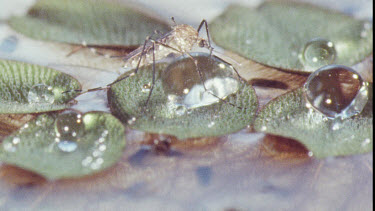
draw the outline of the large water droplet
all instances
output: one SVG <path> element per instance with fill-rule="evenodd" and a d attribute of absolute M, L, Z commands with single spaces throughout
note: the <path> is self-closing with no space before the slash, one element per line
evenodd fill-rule
<path fill-rule="evenodd" d="M 327 65 L 332 64 L 335 62 L 336 56 L 336 51 L 333 42 L 320 38 L 316 38 L 306 43 L 302 52 L 300 59 L 305 68 L 309 70 L 315 70 L 323 66 Z"/>
<path fill-rule="evenodd" d="M 357 114 L 362 111 L 368 100 L 368 83 L 364 82 L 360 75 L 355 71 L 349 67 L 338 65 L 329 65 L 319 69 L 310 75 L 304 86 L 304 90 L 306 99 L 314 109 L 322 113 L 327 117 L 332 119 L 337 118 L 345 119 Z"/>
<path fill-rule="evenodd" d="M 72 141 L 76 141 L 83 135 L 85 128 L 85 127 L 82 120 L 82 114 L 79 113 L 73 110 L 68 110 L 63 112 L 57 117 L 57 118 L 55 122 L 55 128 L 56 136 L 61 139 L 59 140 Z"/>
<path fill-rule="evenodd" d="M 28 101 L 30 104 L 35 103 L 44 103 L 51 104 L 53 103 L 55 99 L 55 95 L 54 95 L 52 86 L 50 86 L 43 84 L 38 84 L 33 86 L 32 86 L 28 93 Z"/>
<path fill-rule="evenodd" d="M 165 72 L 162 75 L 162 80 L 164 92 L 168 95 L 168 104 L 174 106 L 168 106 L 180 115 L 185 114 L 186 111 L 194 108 L 211 105 L 220 101 L 220 98 L 224 99 L 228 96 L 237 92 L 239 88 L 240 81 L 239 81 L 234 69 L 231 65 L 217 57 L 204 53 L 192 53 L 193 59 L 189 56 L 184 55 L 178 58 L 166 68 Z M 201 77 L 200 75 L 197 70 L 201 71 Z"/>

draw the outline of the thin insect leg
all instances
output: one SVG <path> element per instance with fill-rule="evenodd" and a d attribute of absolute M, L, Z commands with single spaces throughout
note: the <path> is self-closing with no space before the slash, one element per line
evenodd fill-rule
<path fill-rule="evenodd" d="M 173 22 L 176 27 L 177 25 L 177 24 L 174 18 L 175 17 L 171 17 L 171 19 Z"/>
<path fill-rule="evenodd" d="M 203 19 L 200 24 L 197 30 L 198 34 L 203 25 L 205 25 L 206 32 L 208 41 L 208 45 L 209 45 L 208 47 L 210 51 L 210 55 L 212 55 L 213 48 L 211 44 L 211 39 L 209 34 L 208 25 L 207 21 L 204 19 Z"/>
<path fill-rule="evenodd" d="M 152 94 L 154 88 L 155 82 L 155 76 L 156 72 L 155 63 L 155 42 L 153 42 L 152 53 L 153 57 L 152 72 L 152 83 L 149 94 L 146 101 L 145 106 L 147 106 Z"/>
<path fill-rule="evenodd" d="M 79 95 L 81 95 L 89 92 L 101 90 L 107 89 L 113 85 L 114 84 L 126 79 L 127 78 L 132 76 L 136 74 L 140 66 L 141 61 L 145 53 L 145 49 L 146 45 L 150 38 L 148 36 L 144 43 L 141 55 L 140 54 L 139 62 L 138 60 L 137 66 L 134 72 L 121 78 L 116 80 L 113 82 L 109 84 L 104 87 L 98 87 L 90 89 L 84 91 L 80 89 L 72 90 L 70 90 L 62 92 L 62 94 L 68 93 L 71 92 L 80 92 Z"/>

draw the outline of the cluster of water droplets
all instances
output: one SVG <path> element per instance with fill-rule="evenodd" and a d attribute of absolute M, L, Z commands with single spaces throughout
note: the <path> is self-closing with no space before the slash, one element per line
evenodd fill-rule
<path fill-rule="evenodd" d="M 103 130 L 103 131 L 100 136 L 96 141 L 95 139 L 94 145 L 92 149 L 90 154 L 82 160 L 81 164 L 85 167 L 89 167 L 92 169 L 99 169 L 104 162 L 103 153 L 107 150 L 106 139 L 108 135 L 108 130 Z"/>
<path fill-rule="evenodd" d="M 312 108 L 321 113 L 330 119 L 334 119 L 338 118 L 343 119 L 349 118 L 357 114 L 361 113 L 366 104 L 367 104 L 369 91 L 368 83 L 364 81 L 358 73 L 352 69 L 348 67 L 340 65 L 329 65 L 319 69 L 310 75 L 304 86 L 304 92 L 307 102 L 307 106 Z M 333 127 L 337 129 L 337 126 Z"/>
<path fill-rule="evenodd" d="M 220 99 L 224 99 L 230 95 L 236 93 L 239 88 L 240 82 L 232 66 L 219 58 L 205 53 L 192 53 L 193 59 L 187 56 L 183 56 L 177 59 L 167 67 L 162 76 L 162 82 L 164 91 L 167 95 L 168 100 L 167 105 L 171 113 L 173 113 L 178 116 L 191 113 L 193 109 L 218 103 Z"/>
<path fill-rule="evenodd" d="M 54 87 L 43 84 L 37 84 L 33 86 L 32 86 L 29 91 L 27 97 L 28 102 L 31 104 L 50 104 L 54 103 L 55 99 L 55 95 L 53 91 L 53 88 Z"/>
<path fill-rule="evenodd" d="M 316 38 L 307 42 L 304 47 L 300 55 L 299 54 L 299 58 L 305 69 L 310 70 L 315 70 L 323 66 L 335 63 L 337 53 L 333 42 L 322 38 Z"/>

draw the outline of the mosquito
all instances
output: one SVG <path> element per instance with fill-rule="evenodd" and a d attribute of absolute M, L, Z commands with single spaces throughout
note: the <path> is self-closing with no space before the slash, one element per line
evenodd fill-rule
<path fill-rule="evenodd" d="M 182 55 L 187 54 L 194 62 L 201 81 L 203 82 L 203 75 L 201 71 L 198 67 L 197 62 L 189 53 L 196 45 L 202 48 L 206 48 L 210 51 L 210 55 L 212 55 L 213 49 L 208 29 L 208 22 L 204 19 L 202 20 L 197 29 L 196 29 L 189 25 L 185 24 L 176 24 L 176 23 L 173 17 L 171 18 L 175 25 L 173 26 L 171 31 L 163 35 L 157 39 L 152 39 L 152 36 L 147 37 L 143 45 L 133 51 L 124 57 L 123 59 L 125 63 L 123 67 L 128 69 L 134 69 L 134 72 L 116 80 L 104 87 L 100 87 L 89 89 L 85 91 L 81 90 L 73 90 L 82 93 L 106 89 L 110 88 L 113 85 L 127 78 L 136 75 L 140 67 L 152 64 L 152 69 L 153 73 L 152 77 L 152 81 L 148 97 L 145 104 L 147 105 L 151 97 L 155 82 L 155 61 L 165 58 L 171 54 L 175 54 Z M 203 26 L 205 28 L 207 36 L 207 40 L 199 36 L 199 33 Z M 214 96 L 222 100 L 222 99 L 215 95 L 207 89 L 203 83 L 204 89 Z M 237 77 L 238 76 L 242 82 L 242 78 L 236 70 Z M 104 54 L 94 51 L 94 52 L 100 55 Z M 160 34 L 158 31 L 156 34 Z"/>

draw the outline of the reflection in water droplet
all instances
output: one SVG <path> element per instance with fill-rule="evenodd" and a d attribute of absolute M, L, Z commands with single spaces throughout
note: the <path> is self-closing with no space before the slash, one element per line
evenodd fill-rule
<path fill-rule="evenodd" d="M 190 57 L 185 55 L 180 57 L 168 66 L 162 76 L 162 80 L 164 92 L 168 95 L 168 108 L 179 116 L 194 108 L 211 105 L 220 101 L 219 97 L 223 99 L 228 96 L 237 92 L 239 88 L 240 81 L 238 80 L 233 67 L 229 64 L 217 57 L 204 53 L 191 53 L 197 64 Z M 201 73 L 201 77 L 197 70 L 198 69 Z"/>
<path fill-rule="evenodd" d="M 309 70 L 315 70 L 323 66 L 327 65 L 332 64 L 335 62 L 336 56 L 336 51 L 333 42 L 324 39 L 318 38 L 316 38 L 306 43 L 302 52 L 300 59 L 305 68 Z"/>
<path fill-rule="evenodd" d="M 330 119 L 339 118 L 343 119 L 348 118 L 361 112 L 368 101 L 368 83 L 364 82 L 359 74 L 352 69 L 351 68 L 339 65 L 329 65 L 318 70 L 311 74 L 304 86 L 304 91 L 306 99 L 311 106 L 316 110 L 320 112 Z"/>
<path fill-rule="evenodd" d="M 73 110 L 68 110 L 63 112 L 59 115 L 55 121 L 55 127 L 57 147 L 61 150 L 65 152 L 72 152 L 76 150 L 78 146 L 78 142 L 80 138 L 84 133 L 85 127 L 82 120 L 82 115 L 79 113 Z"/>
<path fill-rule="evenodd" d="M 64 152 L 72 152 L 76 150 L 78 146 L 77 142 L 75 141 L 65 140 L 61 140 L 59 141 L 58 141 L 57 145 L 60 150 Z"/>
<path fill-rule="evenodd" d="M 44 84 L 39 84 L 32 86 L 28 93 L 28 96 L 27 96 L 29 104 L 36 103 L 44 103 L 51 104 L 53 103 L 55 99 L 55 95 L 54 94 L 51 86 L 48 86 Z"/>

